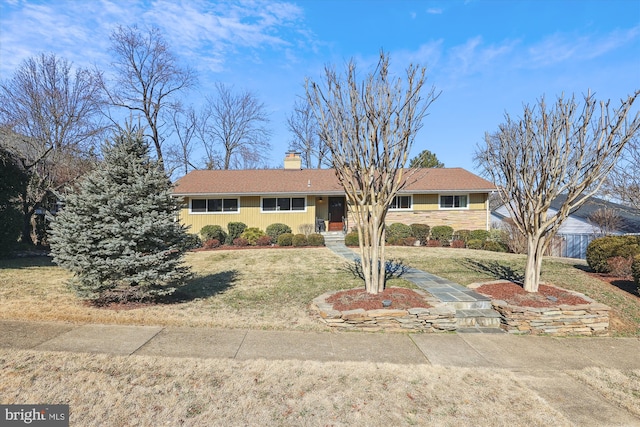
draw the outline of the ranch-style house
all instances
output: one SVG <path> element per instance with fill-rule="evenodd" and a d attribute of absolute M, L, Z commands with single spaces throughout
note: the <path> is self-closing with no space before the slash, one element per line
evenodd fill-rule
<path fill-rule="evenodd" d="M 317 231 L 348 231 L 355 225 L 350 215 L 344 191 L 337 178 L 333 169 L 302 169 L 299 154 L 290 152 L 285 158 L 284 169 L 228 170 L 194 170 L 178 180 L 174 189 L 174 195 L 183 198 L 184 204 L 180 214 L 180 220 L 190 227 L 191 232 L 196 233 L 205 225 L 219 225 L 226 229 L 228 222 L 243 222 L 249 227 L 257 227 L 264 230 L 272 223 L 285 223 L 297 234 L 301 225 L 312 224 Z M 457 230 L 489 229 L 491 224 L 488 196 L 496 188 L 492 183 L 462 168 L 427 168 L 418 170 L 408 178 L 406 186 L 394 200 L 387 217 L 387 224 L 398 222 L 407 224 L 420 223 L 431 226 L 448 225 Z"/>

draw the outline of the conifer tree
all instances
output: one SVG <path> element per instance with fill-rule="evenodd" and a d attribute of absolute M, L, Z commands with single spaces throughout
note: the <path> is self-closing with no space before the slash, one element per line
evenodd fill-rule
<path fill-rule="evenodd" d="M 7 256 L 16 244 L 22 229 L 22 214 L 19 208 L 18 199 L 21 194 L 25 191 L 29 177 L 9 151 L 0 146 L 0 258 Z"/>
<path fill-rule="evenodd" d="M 114 137 L 112 142 L 103 146 L 104 162 L 80 183 L 78 191 L 71 194 L 65 200 L 66 206 L 57 217 L 52 227 L 51 248 L 54 261 L 60 266 L 73 272 L 75 276 L 72 285 L 80 296 L 102 302 L 144 300 L 160 295 L 168 295 L 175 291 L 176 287 L 190 276 L 189 268 L 182 264 L 183 246 L 186 236 L 186 228 L 176 221 L 180 204 L 171 194 L 171 183 L 161 167 L 149 157 L 149 147 L 140 132 L 128 130 Z"/>

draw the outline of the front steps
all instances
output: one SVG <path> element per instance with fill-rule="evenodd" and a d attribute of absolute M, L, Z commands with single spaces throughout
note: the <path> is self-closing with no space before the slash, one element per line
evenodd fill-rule
<path fill-rule="evenodd" d="M 341 231 L 333 231 L 329 232 L 321 232 L 320 234 L 324 236 L 325 242 L 325 244 L 344 244 L 345 236 L 345 234 Z"/>

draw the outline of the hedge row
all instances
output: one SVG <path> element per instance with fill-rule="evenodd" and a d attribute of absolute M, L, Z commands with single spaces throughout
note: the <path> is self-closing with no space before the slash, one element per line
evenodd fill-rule
<path fill-rule="evenodd" d="M 230 222 L 227 227 L 228 232 L 218 225 L 208 225 L 203 227 L 200 231 L 201 241 L 198 235 L 190 235 L 188 242 L 184 245 L 191 249 L 196 248 L 201 246 L 205 248 L 214 248 L 223 245 L 221 244 L 239 246 L 269 246 L 276 244 L 279 246 L 323 246 L 325 242 L 323 236 L 319 234 L 292 234 L 291 228 L 285 224 L 279 223 L 275 223 L 270 225 L 266 228 L 266 232 L 256 227 L 247 227 L 246 224 L 239 222 Z"/>
<path fill-rule="evenodd" d="M 453 228 L 449 226 L 438 226 L 430 227 L 425 224 L 414 224 L 408 225 L 401 223 L 392 223 L 386 227 L 386 243 L 392 245 L 413 246 L 419 241 L 421 245 L 432 247 L 445 246 L 450 246 L 456 248 L 464 248 L 481 249 L 500 252 L 508 252 L 508 247 L 506 243 L 507 235 L 503 230 L 459 230 L 455 232 Z M 345 237 L 345 244 L 348 246 L 358 246 L 358 236 L 357 232 L 350 232 Z"/>

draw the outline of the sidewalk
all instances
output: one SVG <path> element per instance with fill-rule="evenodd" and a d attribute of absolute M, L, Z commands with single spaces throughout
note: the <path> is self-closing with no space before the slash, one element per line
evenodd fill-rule
<path fill-rule="evenodd" d="M 150 326 L 101 325 L 97 324 L 77 325 L 64 323 L 0 320 L 0 348 L 28 349 L 42 351 L 86 352 L 125 355 L 146 355 L 168 357 L 224 358 L 241 360 L 252 359 L 338 361 L 367 361 L 379 363 L 422 364 L 457 367 L 485 367 L 516 370 L 536 370 L 549 371 L 596 367 L 620 369 L 640 369 L 640 338 L 564 338 L 521 336 L 506 334 L 414 334 L 392 333 L 268 331 L 258 330 L 230 330 Z"/>
<path fill-rule="evenodd" d="M 640 421 L 631 414 L 607 401 L 597 392 L 568 375 L 565 371 L 594 367 L 620 369 L 640 369 L 640 338 L 565 338 L 518 336 L 508 334 L 456 333 L 424 334 L 345 332 L 312 332 L 214 329 L 174 327 L 106 325 L 91 324 L 81 325 L 58 323 L 0 320 L 0 349 L 27 349 L 39 351 L 85 352 L 132 356 L 180 357 L 243 360 L 258 359 L 281 360 L 312 360 L 324 362 L 356 361 L 360 362 L 406 364 L 425 364 L 450 367 L 505 369 L 513 372 L 520 381 L 577 425 L 584 426 L 640 426 Z"/>

